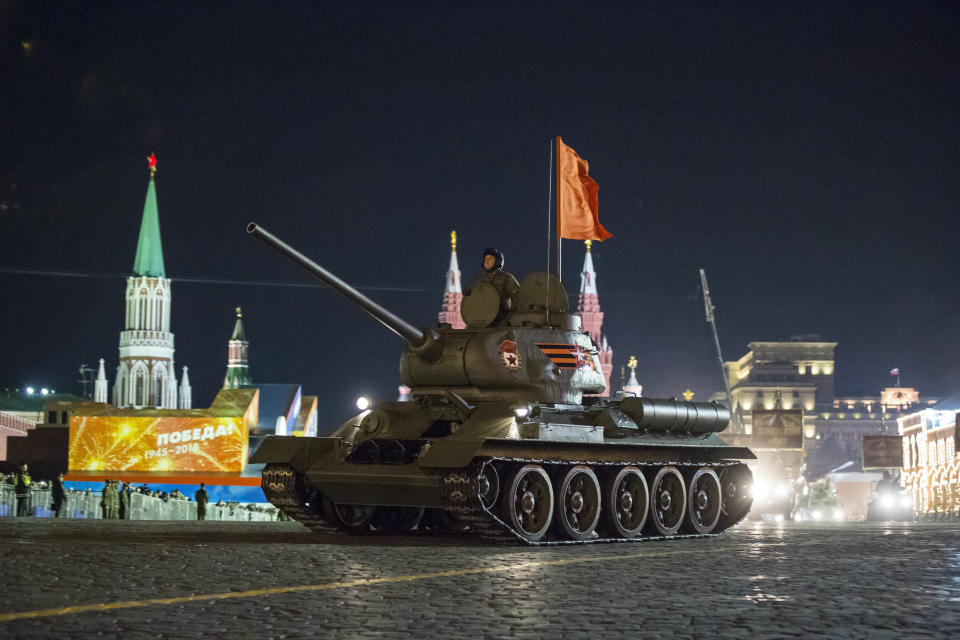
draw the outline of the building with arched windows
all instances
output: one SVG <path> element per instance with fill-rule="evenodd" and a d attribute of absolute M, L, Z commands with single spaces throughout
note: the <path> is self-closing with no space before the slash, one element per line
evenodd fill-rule
<path fill-rule="evenodd" d="M 185 366 L 182 382 L 178 392 L 178 383 L 174 367 L 174 335 L 171 331 L 171 280 L 166 277 L 162 250 L 155 181 L 156 159 L 150 156 L 150 174 L 132 276 L 127 279 L 124 324 L 119 343 L 119 362 L 113 390 L 113 405 L 119 408 L 189 409 L 193 405 Z M 101 370 L 95 389 L 95 402 L 107 402 L 106 382 Z"/>
<path fill-rule="evenodd" d="M 903 452 L 902 485 L 912 494 L 916 513 L 925 515 L 956 516 L 960 513 L 960 456 L 957 449 L 957 441 L 960 436 L 960 393 L 956 393 L 931 406 L 898 418 L 898 430 L 902 438 Z"/>

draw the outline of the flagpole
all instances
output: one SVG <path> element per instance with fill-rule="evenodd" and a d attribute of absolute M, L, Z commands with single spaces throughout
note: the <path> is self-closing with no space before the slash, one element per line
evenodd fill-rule
<path fill-rule="evenodd" d="M 550 271 L 551 245 L 551 231 L 552 225 L 551 220 L 552 212 L 551 201 L 553 190 L 553 164 L 554 160 L 553 153 L 553 144 L 550 143 L 548 174 L 548 196 L 547 219 L 547 233 L 546 235 L 547 249 L 546 271 L 548 275 Z M 546 321 L 549 326 L 549 292 L 550 282 L 548 277 L 547 281 L 545 307 Z"/>
<path fill-rule="evenodd" d="M 559 166 L 560 152 L 559 146 L 560 142 L 560 137 L 556 136 L 556 198 L 557 220 L 557 243 L 558 247 L 557 251 L 558 265 L 558 279 L 562 284 L 562 246 L 561 242 L 562 238 L 560 207 L 560 170 Z"/>

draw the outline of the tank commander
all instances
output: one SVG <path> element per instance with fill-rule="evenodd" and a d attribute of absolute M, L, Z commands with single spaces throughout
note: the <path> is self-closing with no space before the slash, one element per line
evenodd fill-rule
<path fill-rule="evenodd" d="M 490 326 L 503 326 L 507 324 L 510 314 L 516 305 L 519 288 L 519 284 L 514 275 L 503 270 L 504 260 L 503 254 L 495 248 L 489 247 L 483 250 L 483 272 L 473 286 L 475 287 L 480 283 L 486 283 L 492 285 L 497 291 L 500 297 L 500 309 L 496 317 Z M 465 289 L 463 295 L 470 295 L 472 289 Z"/>

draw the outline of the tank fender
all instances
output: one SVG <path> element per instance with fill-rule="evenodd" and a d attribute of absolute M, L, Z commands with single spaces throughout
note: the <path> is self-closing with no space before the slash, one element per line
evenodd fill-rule
<path fill-rule="evenodd" d="M 440 467 L 455 468 L 467 466 L 478 453 L 484 444 L 485 440 L 466 440 L 450 438 L 431 440 L 422 454 L 418 462 L 418 466 L 435 468 Z"/>
<path fill-rule="evenodd" d="M 336 453 L 343 442 L 343 438 L 331 437 L 267 436 L 250 459 L 251 464 L 274 463 L 289 464 L 297 471 L 302 473 L 321 457 Z"/>

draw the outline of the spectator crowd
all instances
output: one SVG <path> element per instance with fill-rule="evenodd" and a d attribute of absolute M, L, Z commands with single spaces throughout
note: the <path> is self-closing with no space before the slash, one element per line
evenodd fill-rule
<path fill-rule="evenodd" d="M 82 491 L 71 491 L 66 489 L 62 472 L 55 480 L 34 480 L 30 475 L 28 465 L 24 463 L 16 472 L 0 476 L 0 516 L 11 515 L 18 517 L 47 516 L 57 518 L 84 517 L 97 517 L 88 510 L 80 509 L 81 516 L 71 501 L 80 502 L 96 510 L 92 503 L 96 494 L 89 487 Z M 184 519 L 184 514 L 194 513 L 194 507 L 173 509 L 167 508 L 152 510 L 153 516 L 145 516 L 142 510 L 135 513 L 131 510 L 131 503 L 145 504 L 142 499 L 133 500 L 133 496 L 141 496 L 171 506 L 181 503 L 196 503 L 195 511 L 197 520 L 204 520 L 207 515 L 208 493 L 202 483 L 192 498 L 176 487 L 169 492 L 151 488 L 147 483 L 138 486 L 115 479 L 106 479 L 99 493 L 99 516 L 103 519 L 166 519 L 163 514 L 173 519 Z M 279 511 L 270 505 L 227 502 L 221 499 L 213 507 L 217 507 L 213 519 L 272 519 Z M 245 518 L 238 512 L 249 512 Z"/>

